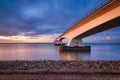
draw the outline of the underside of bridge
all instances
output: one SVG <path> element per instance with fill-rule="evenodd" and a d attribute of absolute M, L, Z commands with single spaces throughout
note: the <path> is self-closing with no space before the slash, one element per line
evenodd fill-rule
<path fill-rule="evenodd" d="M 96 27 L 91 29 L 87 31 L 82 34 L 81 34 L 70 40 L 69 41 L 67 44 L 69 46 L 74 46 L 75 43 L 78 42 L 81 44 L 79 45 L 83 45 L 82 40 L 81 39 L 89 36 L 103 31 L 113 28 L 118 27 L 120 27 L 120 16 L 118 17 L 113 19 L 100 25 L 96 26 Z M 63 38 L 60 38 L 58 42 L 61 43 L 62 43 L 62 40 L 66 38 L 65 37 L 61 37 Z"/>
<path fill-rule="evenodd" d="M 83 44 L 81 39 L 89 36 L 103 31 L 113 28 L 118 27 L 120 27 L 120 16 L 118 17 L 113 19 L 100 25 L 96 26 L 96 27 L 91 29 L 87 31 L 82 34 L 81 34 L 70 40 L 69 41 L 67 45 L 70 46 L 75 46 L 73 45 L 77 42 L 79 42 L 80 45 L 84 45 Z M 64 37 L 63 37 L 59 39 L 60 43 L 62 43 L 62 40 L 66 38 Z"/>
<path fill-rule="evenodd" d="M 120 27 L 120 16 L 107 22 L 97 26 L 97 27 L 94 28 L 87 31 L 82 34 L 81 34 L 74 38 L 77 39 L 81 39 L 88 36 L 101 32 L 112 28 L 119 27 Z"/>

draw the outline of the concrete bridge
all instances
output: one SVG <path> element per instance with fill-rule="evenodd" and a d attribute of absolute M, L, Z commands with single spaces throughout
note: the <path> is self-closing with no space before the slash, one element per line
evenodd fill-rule
<path fill-rule="evenodd" d="M 90 15 L 81 21 L 76 24 L 61 35 L 60 36 L 56 38 L 54 42 L 57 43 L 55 42 L 59 43 L 63 41 L 62 40 L 66 38 L 67 39 L 69 40 L 67 44 L 69 46 L 75 46 L 73 45 L 77 42 L 81 43 L 79 44 L 82 45 L 82 38 L 95 34 L 99 32 L 101 32 L 108 29 L 120 26 L 120 0 L 109 0 L 109 2 L 104 5 Z"/>

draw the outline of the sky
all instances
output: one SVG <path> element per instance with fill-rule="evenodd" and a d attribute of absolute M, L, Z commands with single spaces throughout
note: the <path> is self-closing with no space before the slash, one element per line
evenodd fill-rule
<path fill-rule="evenodd" d="M 91 13 L 93 12 L 108 1 L 109 0 L 0 0 L 0 43 L 30 43 L 49 42 L 53 42 L 55 38 L 62 34 L 64 32 L 71 27 L 81 20 L 83 19 Z M 120 42 L 120 27 L 118 27 L 99 33 L 96 34 L 83 39 L 84 42 L 104 42 L 102 41 L 109 42 Z"/>

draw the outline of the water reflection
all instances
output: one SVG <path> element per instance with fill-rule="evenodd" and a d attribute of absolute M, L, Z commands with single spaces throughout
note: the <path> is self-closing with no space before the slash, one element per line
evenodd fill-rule
<path fill-rule="evenodd" d="M 0 61 L 7 60 L 120 60 L 120 44 L 89 44 L 87 45 L 91 45 L 91 51 L 90 53 L 86 52 L 79 52 L 71 51 L 73 52 L 69 51 L 59 51 L 56 46 L 53 45 L 55 44 L 0 44 Z"/>
<path fill-rule="evenodd" d="M 0 44 L 0 61 L 7 60 L 58 60 L 59 58 L 59 57 L 56 53 L 56 51 L 54 47 L 54 45 L 50 44 Z"/>
<path fill-rule="evenodd" d="M 59 51 L 60 57 L 62 60 L 84 60 L 88 59 L 89 61 L 90 57 L 90 52 L 86 52 L 74 51 L 70 52 L 72 51 Z"/>

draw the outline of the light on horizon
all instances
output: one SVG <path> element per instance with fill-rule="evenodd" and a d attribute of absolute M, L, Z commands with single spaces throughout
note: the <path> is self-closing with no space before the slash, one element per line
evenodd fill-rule
<path fill-rule="evenodd" d="M 0 43 L 44 43 L 53 42 L 54 39 L 47 37 L 48 36 L 36 37 L 35 38 L 28 36 L 19 35 L 17 36 L 0 36 Z"/>

